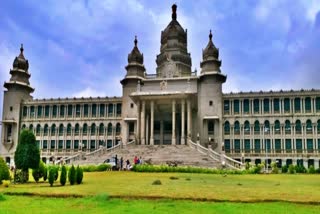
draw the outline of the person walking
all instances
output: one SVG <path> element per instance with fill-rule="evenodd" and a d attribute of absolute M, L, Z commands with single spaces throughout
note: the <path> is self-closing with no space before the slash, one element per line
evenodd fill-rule
<path fill-rule="evenodd" d="M 120 160 L 120 172 L 123 168 L 123 157 L 121 157 Z"/>

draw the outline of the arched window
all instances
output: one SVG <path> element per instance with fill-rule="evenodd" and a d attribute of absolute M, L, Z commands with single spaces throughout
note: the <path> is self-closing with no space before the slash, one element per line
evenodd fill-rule
<path fill-rule="evenodd" d="M 54 136 L 56 132 L 56 126 L 54 123 L 51 127 L 51 136 Z"/>
<path fill-rule="evenodd" d="M 240 125 L 239 121 L 236 121 L 234 125 L 234 133 L 236 134 L 240 134 Z"/>
<path fill-rule="evenodd" d="M 244 126 L 244 133 L 246 134 L 250 134 L 250 125 L 249 121 L 245 121 Z"/>
<path fill-rule="evenodd" d="M 286 134 L 290 134 L 291 132 L 291 125 L 289 120 L 286 120 L 285 123 L 285 132 Z"/>
<path fill-rule="evenodd" d="M 39 136 L 40 135 L 41 127 L 39 123 L 36 128 L 36 135 Z"/>
<path fill-rule="evenodd" d="M 95 135 L 96 131 L 96 125 L 93 123 L 91 126 L 91 135 Z"/>
<path fill-rule="evenodd" d="M 48 124 L 45 124 L 44 129 L 44 135 L 47 136 L 48 134 Z"/>
<path fill-rule="evenodd" d="M 281 130 L 280 129 L 280 124 L 279 120 L 276 120 L 274 124 L 274 128 L 275 134 L 280 134 Z"/>
<path fill-rule="evenodd" d="M 116 126 L 116 135 L 120 135 L 121 131 L 121 127 L 120 123 L 117 123 Z"/>
<path fill-rule="evenodd" d="M 308 119 L 306 122 L 306 133 L 311 134 L 312 132 L 312 124 L 311 120 Z"/>
<path fill-rule="evenodd" d="M 45 107 L 45 117 L 49 117 L 49 113 L 50 107 L 51 106 L 47 105 Z"/>
<path fill-rule="evenodd" d="M 62 105 L 60 107 L 60 117 L 64 117 L 65 113 L 65 107 L 66 106 Z"/>
<path fill-rule="evenodd" d="M 254 113 L 259 113 L 259 111 L 260 105 L 259 107 L 260 102 L 259 99 L 254 99 Z"/>
<path fill-rule="evenodd" d="M 224 125 L 224 133 L 225 135 L 229 135 L 230 133 L 230 124 L 227 120 Z"/>
<path fill-rule="evenodd" d="M 104 133 L 104 124 L 102 123 L 100 123 L 99 128 L 99 134 L 101 137 Z"/>
<path fill-rule="evenodd" d="M 256 120 L 254 124 L 254 130 L 255 134 L 261 133 L 260 132 L 260 124 L 258 120 Z"/>
<path fill-rule="evenodd" d="M 71 135 L 71 131 L 72 127 L 70 123 L 67 125 L 67 135 Z"/>
<path fill-rule="evenodd" d="M 297 134 L 301 134 L 301 121 L 299 120 L 297 120 L 295 126 L 296 135 Z"/>
<path fill-rule="evenodd" d="M 59 127 L 59 136 L 62 136 L 64 131 L 64 127 L 63 124 L 60 124 Z"/>
<path fill-rule="evenodd" d="M 29 130 L 33 132 L 33 124 L 30 124 L 29 126 Z"/>
<path fill-rule="evenodd" d="M 110 135 L 112 134 L 112 124 L 110 123 L 109 122 L 107 130 L 107 134 Z"/>
<path fill-rule="evenodd" d="M 86 135 L 87 134 L 88 126 L 86 123 L 83 125 L 83 135 Z"/>
<path fill-rule="evenodd" d="M 264 132 L 266 133 L 270 133 L 270 123 L 267 119 L 264 123 Z"/>
<path fill-rule="evenodd" d="M 89 107 L 88 109 L 88 104 L 84 104 L 84 117 L 88 117 Z"/>
<path fill-rule="evenodd" d="M 79 135 L 80 129 L 80 127 L 78 123 L 75 125 L 75 135 Z"/>
<path fill-rule="evenodd" d="M 76 117 L 80 117 L 80 112 L 81 114 L 80 107 L 81 107 L 80 104 L 77 104 L 76 107 Z"/>

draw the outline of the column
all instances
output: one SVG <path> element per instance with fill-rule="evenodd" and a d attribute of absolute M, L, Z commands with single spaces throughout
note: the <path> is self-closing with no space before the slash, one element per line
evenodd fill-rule
<path fill-rule="evenodd" d="M 150 131 L 150 145 L 154 145 L 154 101 L 151 101 L 150 105 L 151 109 L 151 114 L 150 112 L 151 116 Z"/>
<path fill-rule="evenodd" d="M 163 137 L 164 132 L 163 134 L 164 126 L 164 122 L 161 118 L 160 123 L 160 145 L 164 145 L 163 144 L 164 135 Z"/>
<path fill-rule="evenodd" d="M 137 119 L 136 130 L 137 128 L 136 133 L 137 133 L 136 136 L 137 134 L 136 138 L 137 142 L 134 143 L 139 144 L 140 144 L 140 101 L 138 101 L 137 104 Z"/>
<path fill-rule="evenodd" d="M 176 102 L 174 99 L 172 102 L 172 145 L 175 145 L 176 143 L 176 137 L 175 133 L 176 129 L 175 130 L 176 122 Z"/>
<path fill-rule="evenodd" d="M 181 102 L 181 145 L 185 145 L 185 101 L 184 98 Z"/>
<path fill-rule="evenodd" d="M 142 105 L 141 116 L 141 144 L 144 145 L 145 145 L 145 101 L 142 101 Z"/>
<path fill-rule="evenodd" d="M 190 117 L 192 117 L 191 112 L 191 103 L 189 99 L 187 101 L 187 138 L 191 140 L 191 122 L 192 118 Z"/>

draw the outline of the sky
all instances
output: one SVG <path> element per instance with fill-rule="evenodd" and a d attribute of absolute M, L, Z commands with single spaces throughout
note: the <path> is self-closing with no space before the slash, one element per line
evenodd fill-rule
<path fill-rule="evenodd" d="M 224 92 L 284 90 L 295 90 L 316 88 L 320 90 L 320 0 L 208 0 L 186 1 L 114 0 L 30 0 L 26 1 L 10 0 L 1 0 L 0 5 L 0 82 L 8 81 L 10 77 L 9 73 L 15 56 L 19 55 L 20 44 L 24 43 L 24 55 L 29 61 L 30 83 L 35 89 L 34 98 L 121 96 L 122 92 L 120 81 L 126 73 L 127 58 L 133 47 L 134 35 L 138 36 L 138 47 L 144 55 L 144 63 L 148 73 L 155 73 L 156 67 L 155 59 L 160 50 L 160 35 L 171 20 L 171 4 L 177 3 L 177 19 L 183 28 L 188 29 L 188 49 L 192 58 L 192 70 L 196 69 L 200 72 L 200 63 L 202 59 L 202 50 L 207 46 L 209 30 L 212 29 L 214 43 L 219 49 L 222 62 L 221 72 L 227 75 L 227 81 L 222 88 Z M 4 93 L 0 93 L 0 103 Z"/>

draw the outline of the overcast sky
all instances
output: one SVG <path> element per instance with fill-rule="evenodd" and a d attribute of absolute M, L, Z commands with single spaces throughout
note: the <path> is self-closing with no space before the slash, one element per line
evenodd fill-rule
<path fill-rule="evenodd" d="M 29 60 L 31 77 L 30 81 L 35 90 L 33 94 L 35 98 L 118 96 L 122 94 L 120 81 L 124 76 L 128 53 L 132 50 L 134 37 L 138 36 L 138 47 L 143 54 L 147 73 L 155 73 L 156 64 L 155 60 L 160 51 L 160 38 L 161 32 L 171 20 L 171 6 L 174 2 L 178 4 L 177 18 L 183 28 L 188 28 L 188 49 L 192 58 L 192 70 L 196 69 L 200 71 L 199 65 L 202 58 L 202 50 L 207 45 L 209 30 L 213 30 L 213 42 L 219 49 L 222 62 L 222 72 L 228 76 L 223 88 L 224 92 L 237 91 L 250 91 L 311 88 L 320 88 L 320 0 L 211 0 L 183 1 L 95 0 L 60 0 L 30 0 L 26 1 L 10 0 L 1 0 L 0 7 L 0 76 L 1 84 L 9 79 L 9 70 L 15 57 L 19 54 L 20 43 L 24 43 L 25 57 Z M 3 94 L 0 94 L 1 103 Z"/>

